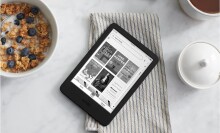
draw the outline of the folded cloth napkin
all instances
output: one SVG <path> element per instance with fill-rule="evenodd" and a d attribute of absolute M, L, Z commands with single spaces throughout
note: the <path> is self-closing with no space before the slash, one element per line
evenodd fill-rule
<path fill-rule="evenodd" d="M 112 23 L 116 23 L 122 27 L 132 35 L 143 44 L 154 52 L 160 59 L 158 64 L 143 82 L 132 96 L 108 126 L 103 126 L 101 125 L 88 115 L 86 117 L 85 127 L 87 131 L 96 131 L 99 133 L 171 133 L 171 129 L 168 109 L 167 92 L 167 86 L 165 74 L 165 70 L 159 30 L 159 21 L 158 17 L 154 14 L 144 13 L 93 13 L 90 17 L 90 36 L 89 47 L 91 48 L 92 46 L 108 26 Z"/>

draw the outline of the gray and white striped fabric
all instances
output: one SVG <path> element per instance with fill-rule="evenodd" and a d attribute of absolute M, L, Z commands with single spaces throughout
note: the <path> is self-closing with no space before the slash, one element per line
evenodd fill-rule
<path fill-rule="evenodd" d="M 116 23 L 122 27 L 147 47 L 153 51 L 160 59 L 158 64 L 139 87 L 136 91 L 108 126 L 103 126 L 101 125 L 88 115 L 86 117 L 85 127 L 87 131 L 96 131 L 99 133 L 171 133 L 171 129 L 168 109 L 166 77 L 165 76 L 165 69 L 163 59 L 163 55 L 162 51 L 160 35 L 159 30 L 159 21 L 158 17 L 154 14 L 144 13 L 93 13 L 90 17 L 90 38 L 89 47 L 91 47 L 100 36 L 107 27 L 112 23 Z"/>

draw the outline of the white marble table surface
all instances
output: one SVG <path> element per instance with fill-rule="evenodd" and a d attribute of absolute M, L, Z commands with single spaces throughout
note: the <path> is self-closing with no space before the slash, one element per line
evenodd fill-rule
<path fill-rule="evenodd" d="M 169 106 L 170 116 L 173 133 L 219 133 L 220 117 L 220 86 L 208 90 L 200 91 L 194 90 L 183 84 L 178 78 L 175 67 L 178 55 L 185 46 L 192 41 L 199 40 L 203 40 L 208 41 L 220 48 L 220 18 L 209 21 L 197 21 L 190 18 L 181 11 L 177 0 L 44 0 L 54 14 L 57 20 L 59 28 L 59 39 L 57 51 L 50 62 L 42 69 L 38 72 L 28 77 L 15 79 L 10 79 L 2 77 L 1 92 L 1 129 L 2 133 L 86 133 L 84 127 L 85 113 L 79 108 L 64 97 L 59 91 L 59 86 L 69 74 L 86 53 L 88 49 L 89 21 L 89 13 L 94 12 L 153 12 L 158 14 L 160 19 L 161 35 L 165 61 L 168 86 Z"/>

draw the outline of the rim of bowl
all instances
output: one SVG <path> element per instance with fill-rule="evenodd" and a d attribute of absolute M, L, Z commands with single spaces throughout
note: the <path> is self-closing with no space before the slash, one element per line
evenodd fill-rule
<path fill-rule="evenodd" d="M 15 78 L 24 77 L 32 74 L 35 73 L 44 67 L 45 67 L 45 66 L 51 59 L 55 52 L 57 47 L 58 35 L 58 29 L 57 22 L 53 14 L 48 6 L 43 1 L 39 0 L 37 1 L 39 2 L 48 9 L 48 11 L 51 16 L 52 20 L 48 20 L 51 26 L 51 22 L 52 21 L 53 21 L 54 25 L 54 30 L 52 29 L 53 31 L 57 31 L 56 32 L 52 32 L 52 36 L 56 36 L 55 37 L 53 41 L 53 45 L 54 45 L 53 49 L 50 49 L 51 51 L 50 55 L 45 58 L 38 66 L 27 71 L 16 73 L 6 72 L 0 69 L 0 76 L 11 78 Z M 19 0 L 15 0 L 14 2 L 19 2 Z M 28 3 L 28 0 L 27 2 L 23 2 L 26 3 L 30 4 L 32 3 Z M 2 3 L 6 3 L 8 2 L 4 2 Z M 12 0 L 11 2 L 13 2 Z"/>
<path fill-rule="evenodd" d="M 213 87 L 220 83 L 220 78 L 214 83 L 212 85 L 206 86 L 200 86 L 195 84 L 191 84 L 190 81 L 187 80 L 183 75 L 183 74 L 180 69 L 181 69 L 180 61 L 181 61 L 183 53 L 184 53 L 187 48 L 194 44 L 199 43 L 205 43 L 212 46 L 213 47 L 220 53 L 220 51 L 217 47 L 212 44 L 209 43 L 205 41 L 195 41 L 188 44 L 188 45 L 184 47 L 184 48 L 180 54 L 178 58 L 177 65 L 177 71 L 180 78 L 184 83 L 192 87 L 193 88 L 201 90 L 208 89 Z"/>
<path fill-rule="evenodd" d="M 189 4 L 193 7 L 193 9 L 200 13 L 204 15 L 215 17 L 216 17 L 220 16 L 220 12 L 211 14 L 212 13 L 207 13 L 203 11 L 202 11 L 193 5 L 191 1 L 189 0 L 187 0 Z"/>

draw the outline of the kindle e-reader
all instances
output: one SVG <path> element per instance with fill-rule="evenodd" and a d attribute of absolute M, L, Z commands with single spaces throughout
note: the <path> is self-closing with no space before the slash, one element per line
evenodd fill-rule
<path fill-rule="evenodd" d="M 123 106 L 155 66 L 158 62 L 158 58 L 155 54 L 133 37 L 121 27 L 114 23 L 113 22 L 106 30 L 81 61 L 60 87 L 62 93 L 79 106 L 102 125 L 108 125 L 110 122 Z"/>

